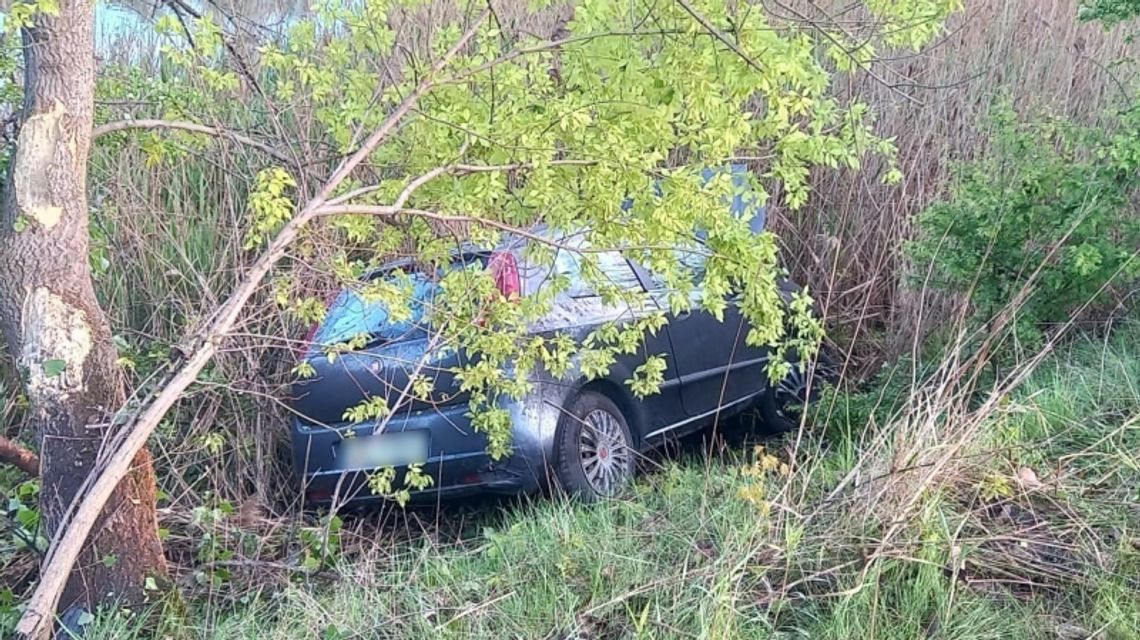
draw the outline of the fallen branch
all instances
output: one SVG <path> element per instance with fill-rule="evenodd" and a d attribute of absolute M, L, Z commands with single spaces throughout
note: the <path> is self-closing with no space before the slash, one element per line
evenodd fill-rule
<path fill-rule="evenodd" d="M 486 8 L 473 22 L 459 39 L 432 67 L 416 87 L 366 140 L 352 156 L 344 160 L 323 187 L 279 233 L 249 270 L 226 301 L 211 318 L 201 336 L 189 346 L 186 358 L 138 414 L 113 437 L 107 448 L 108 453 L 89 474 L 55 531 L 41 570 L 41 579 L 16 628 L 17 636 L 38 640 L 50 634 L 53 615 L 69 576 L 92 528 L 114 490 L 129 471 L 133 460 L 168 411 L 216 353 L 219 341 L 236 323 L 242 310 L 268 272 L 284 255 L 303 227 L 314 218 L 339 185 L 396 130 L 399 124 L 425 94 L 434 89 L 436 77 L 471 39 L 491 12 Z"/>
<path fill-rule="evenodd" d="M 5 463 L 16 467 L 31 477 L 38 477 L 40 473 L 40 464 L 38 456 L 33 452 L 19 444 L 0 435 L 0 463 Z"/>

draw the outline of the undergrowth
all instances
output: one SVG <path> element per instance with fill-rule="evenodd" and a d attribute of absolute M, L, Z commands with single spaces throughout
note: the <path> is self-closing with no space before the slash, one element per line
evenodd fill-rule
<path fill-rule="evenodd" d="M 228 348 L 151 440 L 160 474 L 160 517 L 165 546 L 187 595 L 188 615 L 164 614 L 159 637 L 224 638 L 518 637 L 523 638 L 716 637 L 725 638 L 1140 638 L 1140 459 L 1140 326 L 1130 324 L 1107 339 L 1082 338 L 1045 362 L 1013 392 L 986 406 L 987 389 L 998 386 L 1004 372 L 983 370 L 967 398 L 938 385 L 938 358 L 896 362 L 860 391 L 827 394 L 805 434 L 712 447 L 693 442 L 677 459 L 645 463 L 647 472 L 628 499 L 587 507 L 549 498 L 421 512 L 301 517 L 289 509 L 295 493 L 284 479 L 282 411 L 275 397 L 293 359 L 280 338 L 304 332 L 280 314 L 268 288 L 260 292 Z M 899 107 L 885 110 L 883 130 L 898 133 L 910 156 L 905 196 L 850 186 L 850 177 L 830 171 L 815 215 L 773 224 L 798 225 L 785 254 L 810 283 L 869 362 L 893 354 L 924 327 L 908 315 L 908 288 L 895 286 L 897 248 L 912 213 L 924 208 L 945 177 L 940 156 L 963 157 L 989 137 L 972 122 L 996 85 L 1014 78 L 1022 95 L 1067 96 L 1062 113 L 1103 111 L 1106 70 L 1062 64 L 1047 49 L 1085 36 L 1067 24 L 1053 24 L 1048 37 L 1014 30 L 1037 28 L 1047 3 L 976 3 L 976 18 L 932 58 L 897 62 L 944 69 L 940 82 L 957 85 L 965 67 L 1001 74 L 915 106 L 921 119 Z M 247 188 L 263 161 L 235 145 L 156 135 L 103 141 L 92 158 L 93 256 L 100 299 L 113 320 L 128 382 L 139 388 L 178 348 L 183 333 L 228 290 L 248 257 L 241 246 Z M 35 573 L 36 557 L 26 551 L 34 503 L 33 484 L 0 470 L 9 518 L 0 518 L 0 558 L 15 558 L 0 571 L 0 637 Z M 88 638 L 126 638 L 154 636 L 153 619 L 103 611 Z M 154 68 L 105 77 L 164 109 L 185 102 L 182 94 L 156 96 L 147 78 L 171 71 Z M 29 441 L 16 427 L 19 401 L 0 408 L 6 430 Z M 1023 275 L 1022 244 L 1014 246 L 1014 273 Z M 1114 47 L 1090 36 L 1101 59 Z M 942 146 L 955 150 L 945 154 L 912 152 Z M 312 252 L 337 250 L 317 240 Z M 888 95 L 882 104 L 907 104 Z"/>
<path fill-rule="evenodd" d="M 1140 389 L 1140 324 L 1129 323 L 1107 338 L 1084 337 L 1062 347 L 983 418 L 985 429 L 971 442 L 957 443 L 949 425 L 934 446 L 961 463 L 916 484 L 908 467 L 926 464 L 898 438 L 914 428 L 914 399 L 930 392 L 908 375 L 887 376 L 874 389 L 822 401 L 816 415 L 830 424 L 779 439 L 759 440 L 734 424 L 726 443 L 691 442 L 676 456 L 646 463 L 647 472 L 627 498 L 590 506 L 549 498 L 402 515 L 398 525 L 375 526 L 376 514 L 349 516 L 335 527 L 338 554 L 318 570 L 305 570 L 297 556 L 263 564 L 222 589 L 202 590 L 191 602 L 189 616 L 166 619 L 168 636 L 195 638 L 371 638 L 378 637 L 505 638 L 1135 638 L 1140 624 Z M 101 617 L 92 638 L 125 638 L 144 634 L 144 623 L 121 614 Z M 898 398 L 894 416 L 860 427 L 884 397 Z M 878 454 L 872 443 L 882 437 L 901 441 Z M 220 518 L 237 528 L 240 513 Z M 840 400 L 859 411 L 836 412 Z M 881 476 L 851 476 L 882 468 Z"/>

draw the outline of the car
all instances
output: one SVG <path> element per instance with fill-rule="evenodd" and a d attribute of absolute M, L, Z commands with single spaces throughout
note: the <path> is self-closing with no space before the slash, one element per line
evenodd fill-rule
<path fill-rule="evenodd" d="M 418 362 L 429 361 L 436 389 L 445 392 L 457 385 L 452 371 L 462 356 L 454 351 L 432 355 L 430 332 L 422 321 L 424 305 L 433 294 L 433 277 L 413 275 L 412 318 L 392 322 L 382 304 L 367 304 L 351 289 L 342 290 L 331 304 L 325 320 L 313 330 L 302 358 L 311 369 L 309 376 L 292 384 L 292 456 L 309 504 L 343 504 L 377 499 L 367 487 L 367 475 L 381 467 L 392 467 L 400 477 L 412 463 L 432 478 L 430 486 L 412 493 L 415 501 L 436 501 L 479 492 L 526 493 L 553 486 L 588 499 L 612 496 L 634 475 L 639 455 L 674 437 L 682 436 L 754 409 L 774 431 L 793 425 L 784 408 L 808 401 L 809 381 L 799 366 L 780 385 L 770 385 L 766 371 L 770 352 L 745 343 L 746 322 L 736 305 L 728 305 L 722 321 L 698 307 L 669 316 L 663 330 L 647 335 L 638 354 L 621 356 L 604 377 L 561 379 L 539 372 L 530 393 L 505 405 L 512 423 L 512 454 L 498 461 L 489 457 L 487 438 L 473 429 L 466 400 L 460 393 L 425 400 L 404 395 L 401 403 L 395 402 Z M 554 267 L 573 283 L 568 290 L 558 294 L 552 314 L 536 325 L 536 331 L 567 333 L 579 341 L 600 325 L 629 312 L 627 308 L 607 303 L 580 280 L 573 252 L 558 252 Z M 511 295 L 526 295 L 549 281 L 551 267 L 527 264 L 524 239 L 510 238 L 496 252 L 460 251 L 452 258 L 456 268 L 476 263 L 492 268 L 498 286 Z M 664 290 L 653 274 L 616 251 L 597 252 L 597 265 L 611 282 L 645 295 L 650 305 L 664 305 Z M 651 354 L 665 354 L 667 366 L 659 392 L 637 399 L 624 381 Z M 377 395 L 391 399 L 396 408 L 379 434 L 344 419 L 346 411 Z M 334 344 L 367 333 L 368 343 L 329 359 L 322 345 Z M 387 264 L 369 275 L 371 279 L 416 272 L 410 259 Z M 786 302 L 799 287 L 784 279 L 780 285 Z"/>
<path fill-rule="evenodd" d="M 605 301 L 581 276 L 582 236 L 538 228 L 508 237 L 492 252 L 471 245 L 453 252 L 451 269 L 477 266 L 489 269 L 504 297 L 532 295 L 559 275 L 570 286 L 557 293 L 551 312 L 528 328 L 540 335 L 564 334 L 579 342 L 601 325 L 641 313 L 666 312 L 667 324 L 659 331 L 646 333 L 638 353 L 620 356 L 605 375 L 594 379 L 576 373 L 565 380 L 538 369 L 529 392 L 516 401 L 500 401 L 511 420 L 511 455 L 497 460 L 489 456 L 487 437 L 474 429 L 466 396 L 459 392 L 455 371 L 464 358 L 459 351 L 438 348 L 424 314 L 438 288 L 439 272 L 426 273 L 410 259 L 394 261 L 367 274 L 365 281 L 399 278 L 412 292 L 409 318 L 392 319 L 383 304 L 366 302 L 352 287 L 342 289 L 330 303 L 325 319 L 311 329 L 300 356 L 308 375 L 293 382 L 289 402 L 294 467 L 308 504 L 342 504 L 379 499 L 368 487 L 368 475 L 390 466 L 395 472 L 393 486 L 401 486 L 411 464 L 431 478 L 429 486 L 411 493 L 413 501 L 435 501 L 476 493 L 526 493 L 553 487 L 588 500 L 613 496 L 634 474 L 639 456 L 672 438 L 684 436 L 749 411 L 756 412 L 770 431 L 785 431 L 799 424 L 792 410 L 814 399 L 823 379 L 834 377 L 831 363 L 822 353 L 792 370 L 777 386 L 768 381 L 769 349 L 747 345 L 745 320 L 736 303 L 726 305 L 722 321 L 696 303 L 687 311 L 670 313 L 664 281 L 619 251 L 590 250 L 603 279 L 641 301 L 639 307 Z M 664 354 L 666 367 L 659 392 L 637 399 L 626 382 L 647 357 Z M 764 230 L 766 210 L 744 199 L 746 167 L 730 167 L 737 192 L 727 205 L 757 233 Z M 383 421 L 351 422 L 351 409 L 380 396 L 394 409 Z M 407 393 L 412 376 L 429 368 L 434 393 L 427 400 Z M 708 250 L 691 246 L 676 252 L 689 271 L 699 276 Z M 551 263 L 538 264 L 528 259 L 527 244 L 536 240 L 558 248 Z M 782 299 L 789 305 L 799 287 L 786 278 L 778 280 Z M 353 342 L 353 349 L 328 357 L 329 346 Z M 720 170 L 703 170 L 705 181 Z M 694 303 L 703 294 L 699 287 L 694 290 Z"/>

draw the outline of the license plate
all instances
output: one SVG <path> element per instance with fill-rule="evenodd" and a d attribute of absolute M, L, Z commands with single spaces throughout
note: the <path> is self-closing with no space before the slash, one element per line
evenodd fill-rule
<path fill-rule="evenodd" d="M 399 466 L 426 462 L 428 457 L 429 441 L 427 431 L 407 431 L 355 437 L 346 439 L 341 442 L 339 451 L 342 469 L 373 469 L 378 467 Z"/>

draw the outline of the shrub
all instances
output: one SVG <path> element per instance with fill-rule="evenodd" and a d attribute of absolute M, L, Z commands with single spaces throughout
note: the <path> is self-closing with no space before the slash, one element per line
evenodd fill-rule
<path fill-rule="evenodd" d="M 1080 19 L 1087 21 L 1101 21 L 1110 26 L 1130 19 L 1140 14 L 1140 0 L 1089 0 L 1082 3 L 1080 9 Z"/>
<path fill-rule="evenodd" d="M 1038 345 L 1048 324 L 1066 322 L 1079 307 L 1102 296 L 1107 284 L 1135 277 L 1140 272 L 1136 252 L 1140 244 L 1140 218 L 1133 209 L 1133 198 L 1140 183 L 1137 167 L 1140 160 L 1140 106 L 1124 112 L 1108 128 L 1079 127 L 1054 118 L 1024 119 L 1007 103 L 994 109 L 992 146 L 985 156 L 961 166 L 946 199 L 930 207 L 918 217 L 919 238 L 909 246 L 919 268 L 919 277 L 932 288 L 966 295 L 978 322 L 989 322 L 1024 290 L 1027 294 L 1022 304 L 1016 305 L 1013 326 L 1021 346 Z"/>

